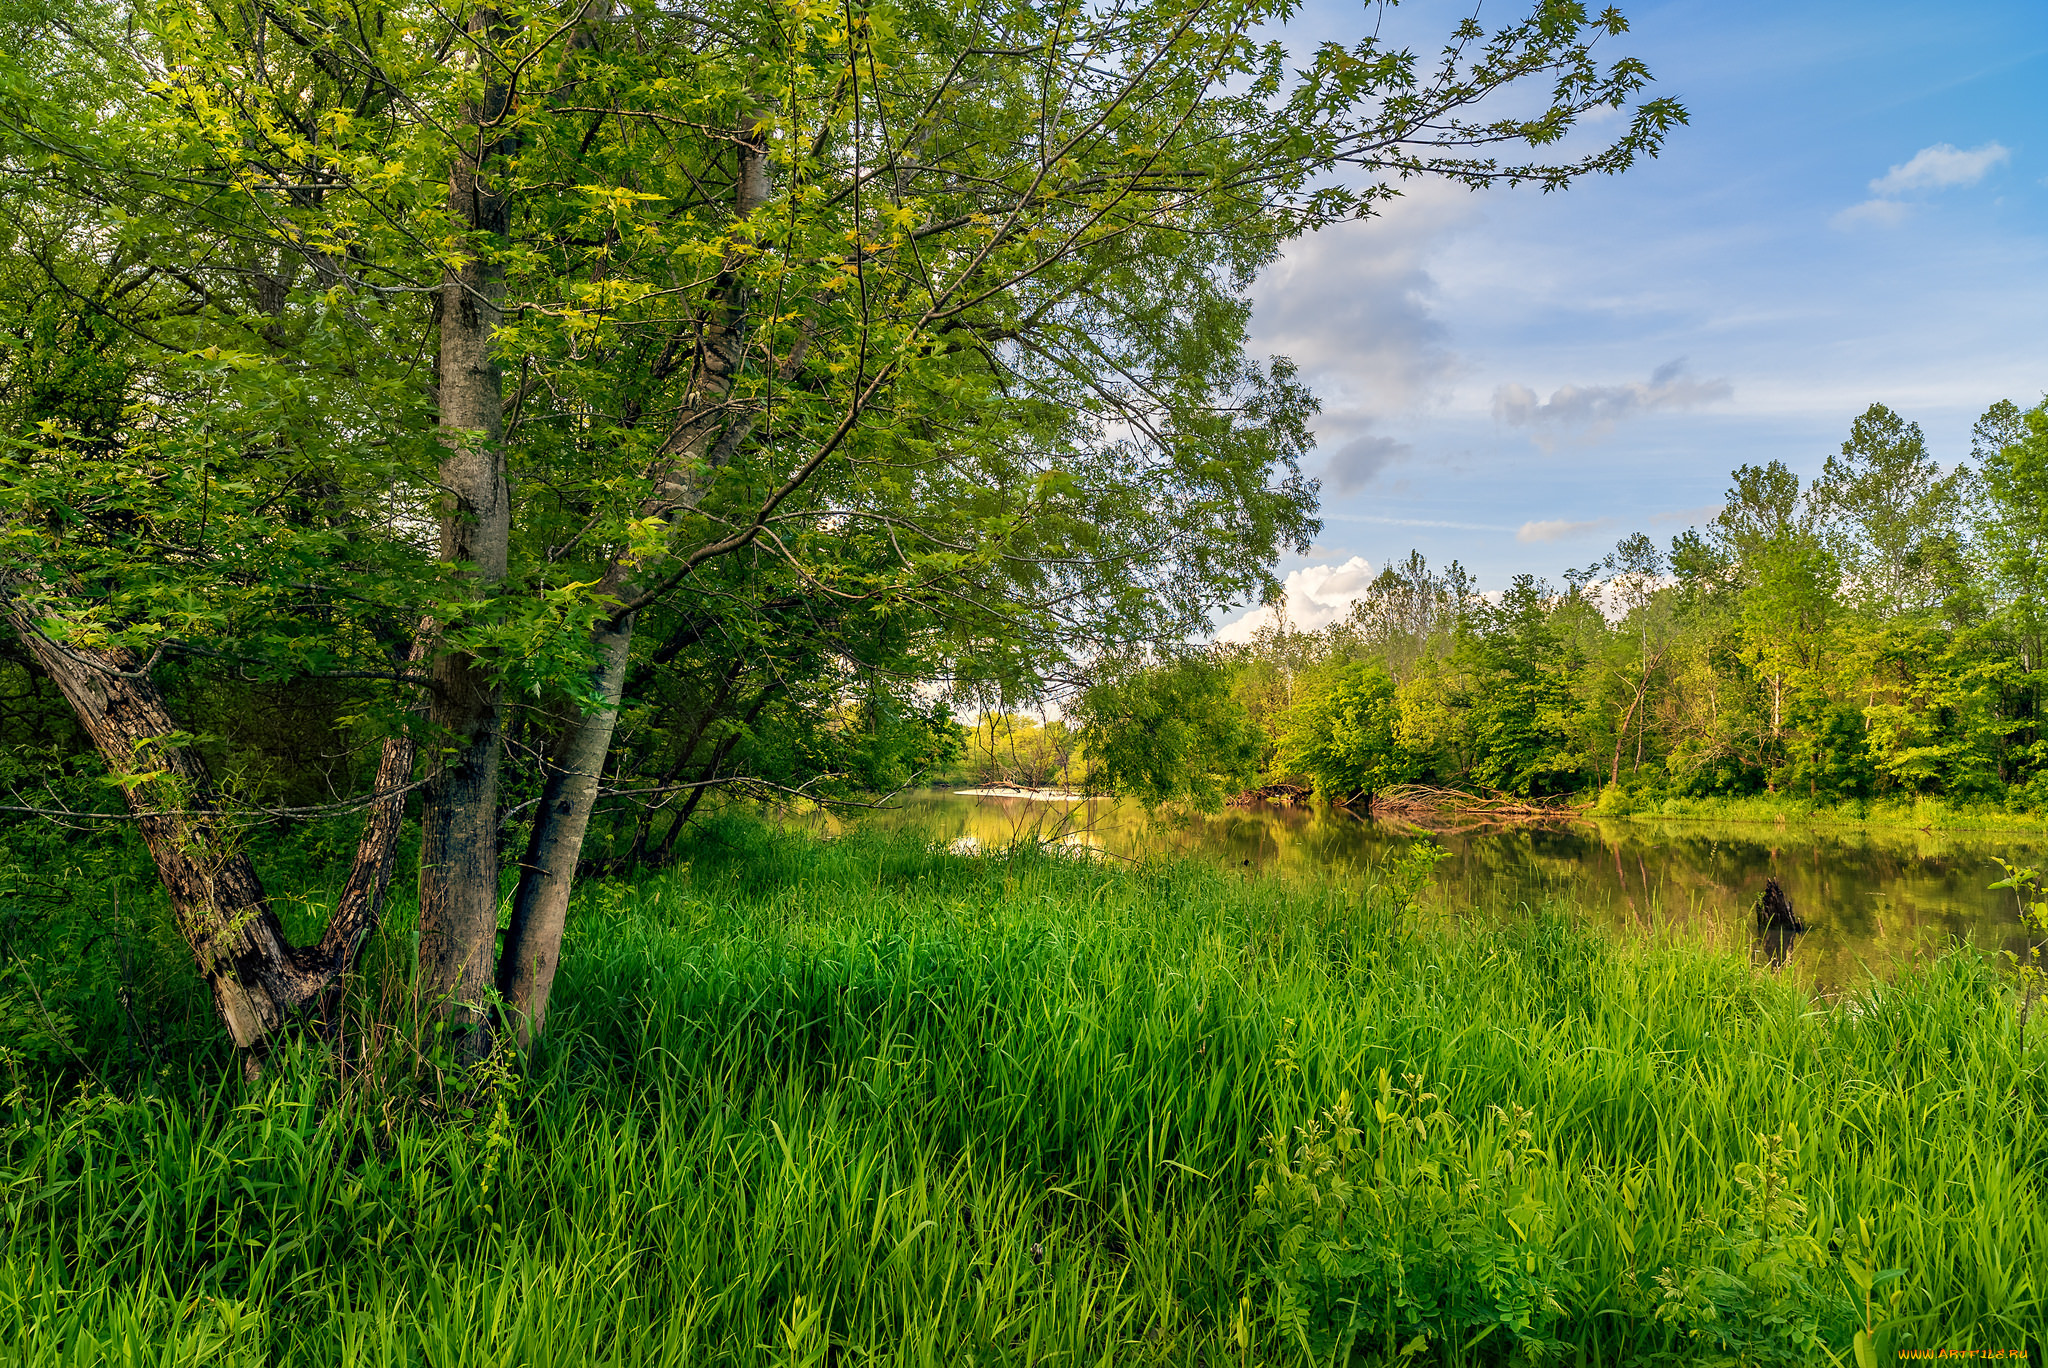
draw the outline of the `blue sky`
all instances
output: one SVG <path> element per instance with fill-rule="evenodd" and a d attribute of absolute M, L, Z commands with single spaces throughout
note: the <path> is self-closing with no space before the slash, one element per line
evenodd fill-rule
<path fill-rule="evenodd" d="M 1554 195 L 1416 187 L 1384 217 L 1299 243 L 1256 287 L 1255 347 L 1295 358 L 1324 401 L 1311 473 L 1322 477 L 1324 532 L 1310 556 L 1288 559 L 1294 620 L 1307 627 L 1336 614 L 1370 569 L 1417 548 L 1439 565 L 1457 558 L 1490 589 L 1525 570 L 1553 577 L 1641 529 L 1663 540 L 1712 514 L 1735 464 L 1778 459 L 1811 476 L 1870 402 L 1883 402 L 1923 425 L 1939 459 L 1964 459 L 1974 418 L 1998 398 L 2038 402 L 2048 380 L 2048 0 L 1777 0 L 1624 3 L 1633 30 L 1615 49 L 1639 54 L 1692 115 L 1658 161 Z M 1337 37 L 1360 29 L 1362 10 L 1326 1 L 1309 8 L 1297 35 Z M 1404 25 L 1444 32 L 1468 6 L 1413 0 L 1399 11 Z"/>

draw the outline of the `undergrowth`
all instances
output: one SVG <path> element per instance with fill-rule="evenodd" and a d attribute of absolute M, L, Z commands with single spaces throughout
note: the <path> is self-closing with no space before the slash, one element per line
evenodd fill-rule
<path fill-rule="evenodd" d="M 241 1084 L 131 893 L 128 942 L 90 932 L 112 912 L 51 902 L 12 924 L 11 1014 L 64 1013 L 5 1056 L 0 1148 L 0 1349 L 25 1364 L 715 1365 L 1891 1362 L 1904 1349 L 2038 1350 L 2048 1279 L 2048 1046 L 2022 1043 L 2010 984 L 1960 952 L 1827 1002 L 1734 956 L 1670 940 L 1616 947 L 1562 909 L 1501 910 L 1418 924 L 1416 860 L 1365 886 L 1256 877 L 1187 863 L 1125 868 L 1030 849 L 964 859 L 908 835 L 860 834 L 825 842 L 728 817 L 696 832 L 683 868 L 633 884 L 594 884 L 575 906 L 547 1038 L 534 1057 L 455 1074 L 404 1030 L 360 1042 L 347 1069 L 308 1048 Z M 154 1018 L 110 1002 L 101 966 L 119 950 Z M 384 932 L 381 963 L 402 966 L 409 935 L 402 913 Z M 62 986 L 47 972 L 62 944 L 76 973 Z"/>

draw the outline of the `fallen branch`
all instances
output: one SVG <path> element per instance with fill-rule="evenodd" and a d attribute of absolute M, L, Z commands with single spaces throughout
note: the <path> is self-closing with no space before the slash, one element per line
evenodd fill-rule
<path fill-rule="evenodd" d="M 1312 791 L 1302 786 L 1289 783 L 1277 783 L 1246 790 L 1228 799 L 1226 805 L 1233 808 L 1247 808 L 1260 803 L 1269 803 L 1284 806 L 1305 806 L 1311 801 Z"/>
<path fill-rule="evenodd" d="M 1423 784 L 1402 784 L 1359 795 L 1343 804 L 1355 811 L 1363 811 L 1379 821 L 1426 827 L 1447 834 L 1510 823 L 1557 821 L 1577 816 L 1581 807 L 1568 797 L 1534 798 L 1499 793 L 1481 794 Z"/>

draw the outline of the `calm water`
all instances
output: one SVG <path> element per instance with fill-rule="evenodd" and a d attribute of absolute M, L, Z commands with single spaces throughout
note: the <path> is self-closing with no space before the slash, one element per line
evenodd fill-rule
<path fill-rule="evenodd" d="M 1450 855 L 1438 866 L 1435 903 L 1445 911 L 1567 900 L 1622 933 L 1661 926 L 1751 949 L 1762 958 L 1781 950 L 1822 983 L 1846 983 L 1914 955 L 1933 954 L 1959 939 L 1988 952 L 2025 945 L 2012 893 L 1986 887 L 2003 876 L 1991 856 L 2037 866 L 2048 860 L 2048 841 L 2039 836 L 1854 829 L 1818 832 L 1747 823 L 1603 820 L 1434 833 Z M 1153 819 L 1136 807 L 1107 800 L 1080 802 L 922 792 L 903 795 L 897 808 L 869 820 L 922 827 L 962 848 L 1001 846 L 1020 839 L 1054 840 L 1126 858 L 1172 850 L 1249 872 L 1273 869 L 1363 874 L 1418 837 L 1416 830 L 1389 828 L 1330 809 L 1256 808 L 1182 820 Z M 1775 873 L 1810 930 L 1790 946 L 1763 946 L 1752 930 L 1750 908 L 1766 877 Z"/>

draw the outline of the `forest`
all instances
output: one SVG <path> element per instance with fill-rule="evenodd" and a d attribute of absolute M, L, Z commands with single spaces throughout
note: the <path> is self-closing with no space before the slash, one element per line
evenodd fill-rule
<path fill-rule="evenodd" d="M 2001 400 L 1976 422 L 1970 460 L 1945 464 L 1929 451 L 1921 429 L 1880 404 L 1869 407 L 1810 483 L 1777 462 L 1735 469 L 1722 510 L 1663 549 L 1641 532 L 1555 586 L 1528 574 L 1486 593 L 1456 564 L 1435 571 L 1418 554 L 1384 568 L 1346 618 L 1314 633 L 1269 626 L 1250 644 L 1213 647 L 1209 658 L 1231 700 L 1213 725 L 1248 727 L 1258 765 L 1231 777 L 1249 782 L 1303 781 L 1340 802 L 1408 782 L 1525 796 L 1578 795 L 1617 815 L 1677 800 L 1773 796 L 1813 809 L 1937 798 L 1954 807 L 2035 812 L 2048 805 L 2048 731 L 2043 731 L 2043 592 L 2048 589 L 2048 403 L 2026 410 Z"/>

